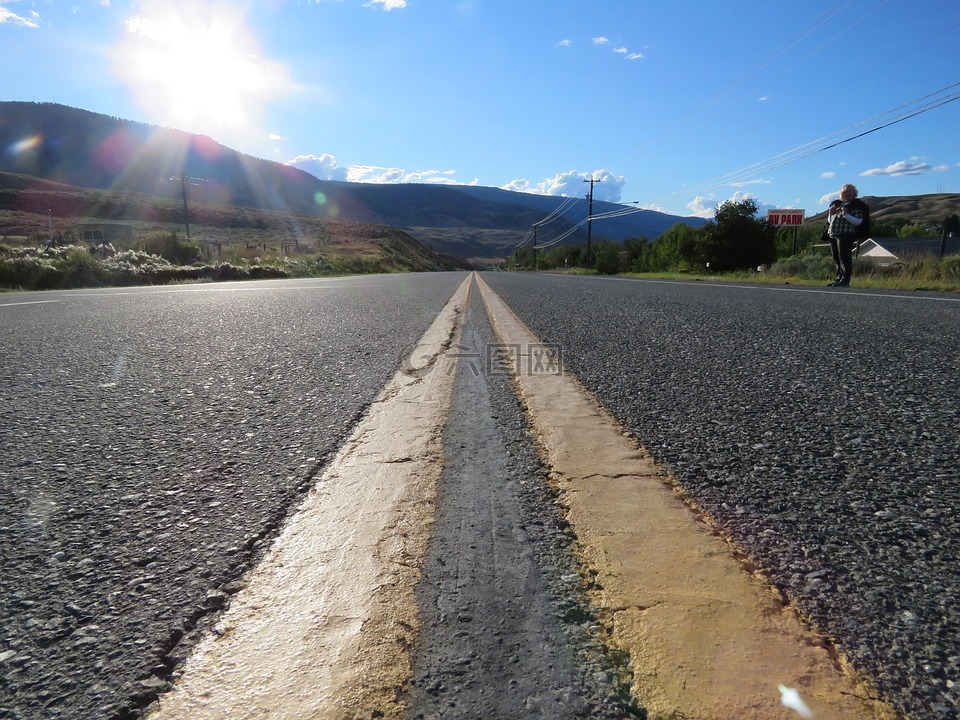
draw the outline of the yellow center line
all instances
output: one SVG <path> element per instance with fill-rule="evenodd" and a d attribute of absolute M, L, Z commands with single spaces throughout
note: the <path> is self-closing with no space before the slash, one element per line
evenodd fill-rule
<path fill-rule="evenodd" d="M 803 716 L 782 704 L 782 687 L 795 691 L 816 720 L 853 720 L 898 717 L 853 672 L 837 653 L 801 620 L 710 525 L 677 488 L 576 379 L 531 354 L 543 345 L 479 276 L 478 284 L 500 342 L 519 349 L 517 384 L 544 452 L 554 482 L 576 534 L 587 571 L 596 578 L 592 598 L 609 624 L 613 644 L 630 653 L 634 695 L 652 718 L 690 718 L 723 720 L 753 718 L 791 720 Z"/>

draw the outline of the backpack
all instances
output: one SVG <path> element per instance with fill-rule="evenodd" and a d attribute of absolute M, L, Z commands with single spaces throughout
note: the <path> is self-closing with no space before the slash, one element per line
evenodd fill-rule
<path fill-rule="evenodd" d="M 868 205 L 860 199 L 856 199 L 853 201 L 857 206 L 861 213 L 862 222 L 856 228 L 856 237 L 858 241 L 869 239 L 871 235 L 870 210 Z"/>

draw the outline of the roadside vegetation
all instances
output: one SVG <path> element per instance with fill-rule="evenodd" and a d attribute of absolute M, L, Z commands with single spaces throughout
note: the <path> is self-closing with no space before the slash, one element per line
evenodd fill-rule
<path fill-rule="evenodd" d="M 383 228 L 372 237 L 357 238 L 343 242 L 309 243 L 282 245 L 239 243 L 215 247 L 182 237 L 176 232 L 154 232 L 116 247 L 110 243 L 93 245 L 63 236 L 51 242 L 35 237 L 0 237 L 0 289 L 36 290 L 115 286 L 154 285 L 182 282 L 312 277 L 432 270 L 442 265 L 441 258 L 417 257 L 417 250 L 426 255 L 423 248 L 414 248 L 402 233 Z"/>
<path fill-rule="evenodd" d="M 828 247 L 823 246 L 821 223 L 808 224 L 798 228 L 778 229 L 757 216 L 757 204 L 752 200 L 725 203 L 716 210 L 715 219 L 698 229 L 680 222 L 652 241 L 644 237 L 627 240 L 622 244 L 603 239 L 591 244 L 589 259 L 586 245 L 560 245 L 539 251 L 523 247 L 505 262 L 505 269 L 556 271 L 594 274 L 759 282 L 782 284 L 826 284 L 834 279 L 835 267 Z M 920 256 L 886 266 L 861 258 L 854 260 L 854 282 L 857 287 L 960 292 L 960 255 L 948 255 L 941 259 L 935 256 Z M 873 237 L 930 237 L 931 228 L 903 219 L 873 223 Z"/>
<path fill-rule="evenodd" d="M 0 290 L 34 290 L 278 278 L 294 278 L 451 269 L 450 258 L 441 257 L 394 228 L 307 218 L 292 228 L 287 218 L 260 213 L 196 226 L 201 243 L 170 230 L 144 231 L 125 243 L 92 245 L 77 239 L 67 226 L 56 234 L 0 235 Z M 504 262 L 507 269 L 788 284 L 824 285 L 834 278 L 835 270 L 828 248 L 823 245 L 821 223 L 780 230 L 758 217 L 754 200 L 724 203 L 717 209 L 714 220 L 698 229 L 680 222 L 652 241 L 644 237 L 629 239 L 622 244 L 601 238 L 591 244 L 589 259 L 586 245 L 558 245 L 539 252 L 524 247 Z M 855 259 L 854 280 L 857 287 L 960 292 L 960 255 L 916 257 L 886 266 L 860 258 Z M 900 218 L 872 224 L 874 237 L 920 237 L 932 235 L 930 226 Z"/>

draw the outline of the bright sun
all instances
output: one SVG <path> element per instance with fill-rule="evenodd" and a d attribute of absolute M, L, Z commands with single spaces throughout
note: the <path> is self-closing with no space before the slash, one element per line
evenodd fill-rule
<path fill-rule="evenodd" d="M 134 90 L 141 105 L 154 117 L 166 123 L 193 130 L 212 129 L 252 123 L 265 102 L 291 88 L 287 73 L 281 65 L 259 58 L 255 40 L 244 28 L 243 17 L 236 9 L 199 2 L 182 3 L 156 2 L 141 14 L 129 18 L 126 22 L 128 32 L 118 54 L 118 71 Z"/>

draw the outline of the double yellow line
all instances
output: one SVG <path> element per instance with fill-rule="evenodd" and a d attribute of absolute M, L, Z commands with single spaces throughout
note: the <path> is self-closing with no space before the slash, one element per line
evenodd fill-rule
<path fill-rule="evenodd" d="M 543 365 L 524 353 L 543 346 L 479 276 L 472 275 L 462 284 L 419 343 L 406 366 L 389 383 L 230 606 L 213 632 L 196 648 L 174 690 L 163 697 L 151 720 L 239 720 L 250 718 L 333 720 L 365 716 L 403 717 L 404 687 L 412 673 L 409 651 L 420 632 L 414 592 L 429 539 L 443 457 L 441 434 L 449 411 L 454 373 L 434 371 L 454 362 L 460 320 L 475 282 L 502 344 L 520 349 L 519 368 Z M 848 668 L 838 653 L 800 621 L 746 561 L 573 376 L 548 370 L 519 372 L 516 381 L 565 511 L 576 533 L 584 570 L 593 580 L 591 594 L 609 632 L 608 641 L 630 654 L 633 692 L 652 718 L 776 718 L 859 719 L 897 717 Z"/>

